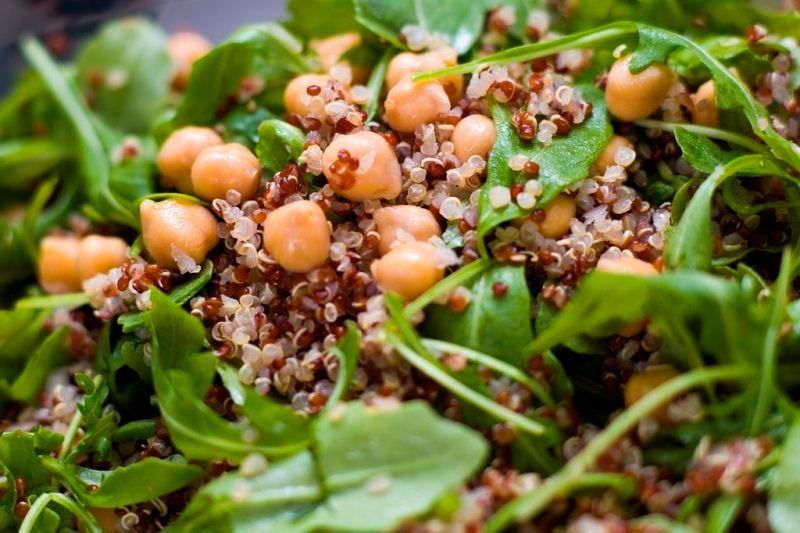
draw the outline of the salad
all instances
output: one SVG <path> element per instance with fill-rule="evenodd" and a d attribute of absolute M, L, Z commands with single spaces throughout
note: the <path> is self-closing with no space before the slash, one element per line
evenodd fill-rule
<path fill-rule="evenodd" d="M 0 399 L 0 530 L 25 532 L 268 532 L 344 531 L 461 532 L 541 531 L 658 533 L 662 532 L 797 531 L 800 520 L 800 59 L 800 12 L 770 11 L 744 1 L 638 0 L 288 0 L 286 21 L 248 24 L 217 45 L 191 30 L 170 34 L 142 17 L 109 22 L 65 58 L 32 36 L 18 43 L 28 66 L 0 105 Z"/>

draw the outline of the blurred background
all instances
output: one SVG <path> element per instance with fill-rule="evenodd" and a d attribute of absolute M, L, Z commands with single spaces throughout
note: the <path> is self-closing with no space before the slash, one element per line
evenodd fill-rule
<path fill-rule="evenodd" d="M 59 57 L 68 57 L 80 42 L 81 37 L 91 34 L 104 20 L 134 14 L 145 14 L 155 20 L 168 31 L 190 29 L 198 31 L 213 41 L 220 41 L 239 25 L 273 19 L 281 19 L 284 14 L 284 0 L 0 0 L 0 95 L 4 94 L 22 67 L 16 44 L 21 35 L 31 33 L 41 37 Z"/>

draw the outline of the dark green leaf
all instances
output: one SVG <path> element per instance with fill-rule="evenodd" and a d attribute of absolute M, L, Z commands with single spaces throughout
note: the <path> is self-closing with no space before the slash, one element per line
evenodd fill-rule
<path fill-rule="evenodd" d="M 361 30 L 355 19 L 355 13 L 352 0 L 288 0 L 286 7 L 290 18 L 285 22 L 285 26 L 291 31 L 305 40 L 320 38 L 353 31 Z"/>
<path fill-rule="evenodd" d="M 224 129 L 223 135 L 225 139 L 230 142 L 236 142 L 248 146 L 251 150 L 256 146 L 259 141 L 259 126 L 266 120 L 275 118 L 274 114 L 263 108 L 258 108 L 254 111 L 248 111 L 247 106 L 239 106 L 227 114 L 222 124 Z"/>
<path fill-rule="evenodd" d="M 361 349 L 361 333 L 356 324 L 352 322 L 347 322 L 347 330 L 345 334 L 331 351 L 337 358 L 339 362 L 338 374 L 335 387 L 328 399 L 327 407 L 330 408 L 345 397 L 348 388 L 355 374 Z"/>
<path fill-rule="evenodd" d="M 471 286 L 469 304 L 464 312 L 455 313 L 448 306 L 430 305 L 427 311 L 428 316 L 423 328 L 425 335 L 465 346 L 497 357 L 518 366 L 522 364 L 522 350 L 532 340 L 530 291 L 527 286 L 523 267 L 503 266 L 498 265 L 484 272 Z M 504 288 L 505 294 L 495 295 L 495 287 Z"/>
<path fill-rule="evenodd" d="M 28 187 L 32 181 L 52 170 L 62 162 L 69 157 L 69 152 L 62 144 L 46 138 L 20 138 L 0 143 L 0 188 L 10 190 L 22 189 Z"/>
<path fill-rule="evenodd" d="M 703 528 L 704 533 L 726 533 L 731 530 L 742 507 L 743 502 L 741 496 L 737 495 L 727 495 L 719 498 L 711 505 L 707 513 L 706 521 Z"/>
<path fill-rule="evenodd" d="M 44 385 L 51 372 L 57 367 L 67 362 L 66 339 L 69 331 L 67 327 L 62 327 L 51 333 L 33 353 L 27 362 L 22 372 L 14 381 L 10 389 L 11 397 L 18 401 L 28 403 L 33 402 Z"/>
<path fill-rule="evenodd" d="M 98 33 L 84 45 L 77 58 L 78 78 L 84 92 L 92 95 L 93 107 L 106 123 L 115 128 L 128 132 L 143 132 L 148 129 L 166 101 L 173 67 L 166 48 L 167 38 L 163 31 L 148 20 L 140 18 L 130 18 L 111 22 L 102 27 Z"/>
<path fill-rule="evenodd" d="M 429 34 L 439 34 L 445 37 L 453 48 L 461 55 L 470 50 L 482 31 L 484 16 L 484 10 L 469 3 L 465 3 L 460 0 L 397 0 L 389 2 L 384 0 L 354 0 L 358 23 L 395 46 L 402 49 L 405 45 L 400 38 L 400 33 L 406 25 L 418 25 Z"/>
<path fill-rule="evenodd" d="M 690 131 L 683 128 L 677 128 L 674 133 L 676 139 L 687 162 L 698 171 L 710 174 L 719 166 L 729 162 L 736 157 L 740 153 L 734 152 L 727 152 L 723 150 L 716 144 L 708 138 Z"/>
<path fill-rule="evenodd" d="M 521 183 L 528 179 L 524 173 L 512 171 L 508 165 L 509 158 L 518 154 L 524 154 L 540 166 L 538 179 L 544 190 L 538 201 L 540 207 L 550 202 L 557 194 L 578 181 L 587 177 L 590 168 L 611 137 L 612 132 L 602 92 L 592 86 L 584 85 L 579 87 L 583 97 L 593 104 L 593 112 L 585 122 L 575 128 L 566 136 L 556 137 L 548 147 L 538 142 L 527 143 L 520 138 L 511 121 L 511 110 L 506 106 L 496 102 L 491 103 L 492 114 L 497 132 L 496 140 L 489 159 L 487 180 L 481 190 L 478 231 L 480 235 L 487 235 L 490 230 L 503 222 L 522 216 L 528 212 L 513 202 L 500 209 L 493 209 L 489 201 L 489 193 L 494 186 L 510 187 L 516 183 Z"/>

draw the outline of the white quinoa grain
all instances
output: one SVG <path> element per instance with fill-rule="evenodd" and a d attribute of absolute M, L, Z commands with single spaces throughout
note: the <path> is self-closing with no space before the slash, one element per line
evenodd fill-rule
<path fill-rule="evenodd" d="M 508 205 L 511 200 L 511 196 L 509 188 L 501 186 L 494 186 L 489 192 L 489 197 L 490 205 L 495 209 L 499 209 Z"/>

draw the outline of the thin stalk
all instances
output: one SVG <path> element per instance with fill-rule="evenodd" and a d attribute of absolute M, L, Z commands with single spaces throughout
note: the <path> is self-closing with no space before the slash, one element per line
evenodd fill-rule
<path fill-rule="evenodd" d="M 780 273 L 772 289 L 773 302 L 770 310 L 769 325 L 765 336 L 762 351 L 762 363 L 761 376 L 757 398 L 750 427 L 751 436 L 760 432 L 773 401 L 776 377 L 777 346 L 786 313 L 787 301 L 787 293 L 792 276 L 791 268 L 792 260 L 791 253 L 787 247 L 782 257 Z"/>
<path fill-rule="evenodd" d="M 58 454 L 58 459 L 63 460 L 67 455 L 83 419 L 83 413 L 77 408 L 66 434 L 65 435 L 61 448 Z"/>
<path fill-rule="evenodd" d="M 37 530 L 35 528 L 35 523 L 46 508 L 48 504 L 52 502 L 57 503 L 66 509 L 78 518 L 82 522 L 84 529 L 87 533 L 104 533 L 103 529 L 92 515 L 75 501 L 60 493 L 48 493 L 38 497 L 28 511 L 17 533 L 32 533 Z"/>
<path fill-rule="evenodd" d="M 67 294 L 31 296 L 18 300 L 15 306 L 20 309 L 50 309 L 58 307 L 76 308 L 89 303 L 89 298 L 87 294 L 83 293 L 71 293 Z"/>
<path fill-rule="evenodd" d="M 465 357 L 468 361 L 477 363 L 493 370 L 525 386 L 539 399 L 541 403 L 547 406 L 556 406 L 555 402 L 540 383 L 519 369 L 492 356 L 466 347 L 438 340 L 422 338 L 422 342 L 425 347 L 436 352 L 456 353 Z"/>
<path fill-rule="evenodd" d="M 490 265 L 490 261 L 485 258 L 481 258 L 465 266 L 442 280 L 422 294 L 416 299 L 405 306 L 404 313 L 408 319 L 426 307 L 440 296 L 466 283 L 471 279 L 486 270 Z"/>
<path fill-rule="evenodd" d="M 515 47 L 462 64 L 442 69 L 415 74 L 413 77 L 414 81 L 421 81 L 437 79 L 447 75 L 472 73 L 481 67 L 488 65 L 502 65 L 523 62 L 552 55 L 562 51 L 589 48 L 595 47 L 610 41 L 616 41 L 624 37 L 637 34 L 638 28 L 634 23 L 626 22 L 617 22 L 595 29 L 573 34 L 549 41 Z"/>
<path fill-rule="evenodd" d="M 391 334 L 387 334 L 387 342 L 391 345 L 413 366 L 443 387 L 462 400 L 475 406 L 495 418 L 506 422 L 528 433 L 535 435 L 543 435 L 547 429 L 541 424 L 509 409 L 499 404 L 471 389 L 407 346 L 398 338 Z"/>
<path fill-rule="evenodd" d="M 370 95 L 370 97 L 365 110 L 367 114 L 367 121 L 372 120 L 377 114 L 381 99 L 380 97 L 385 80 L 385 77 L 389 62 L 395 53 L 391 47 L 388 47 L 373 69 L 367 84 Z"/>
<path fill-rule="evenodd" d="M 658 129 L 668 132 L 673 132 L 678 128 L 684 129 L 702 136 L 727 142 L 747 149 L 753 152 L 761 154 L 769 154 L 769 149 L 764 145 L 748 137 L 737 133 L 722 129 L 685 123 L 675 123 L 656 120 L 644 119 L 633 122 L 635 125 L 652 129 Z"/>
<path fill-rule="evenodd" d="M 495 533 L 505 530 L 511 523 L 529 519 L 541 512 L 556 498 L 567 495 L 595 464 L 599 457 L 631 430 L 645 417 L 673 398 L 691 389 L 709 382 L 729 381 L 751 376 L 752 369 L 741 366 L 718 366 L 698 369 L 687 372 L 672 379 L 654 389 L 626 410 L 596 436 L 558 473 L 548 479 L 542 486 L 531 492 L 525 494 L 503 506 L 486 524 L 486 533 Z"/>

